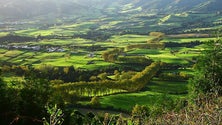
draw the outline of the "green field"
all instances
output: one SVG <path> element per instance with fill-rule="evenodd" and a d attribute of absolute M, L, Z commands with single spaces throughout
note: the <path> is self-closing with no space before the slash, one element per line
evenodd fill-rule
<path fill-rule="evenodd" d="M 212 19 L 207 19 L 209 16 L 217 20 L 222 19 L 215 15 L 199 14 L 180 13 L 176 14 L 168 14 L 158 15 L 140 14 L 115 17 L 102 17 L 99 19 L 81 19 L 58 25 L 56 24 L 44 27 L 33 27 L 20 30 L 16 30 L 12 32 L 0 32 L 0 38 L 9 35 L 29 36 L 33 38 L 33 41 L 15 42 L 17 41 L 3 42 L 0 45 L 8 46 L 0 48 L 1 67 L 7 64 L 19 66 L 30 66 L 36 69 L 40 69 L 48 66 L 53 67 L 61 68 L 61 72 L 67 71 L 67 67 L 73 66 L 75 70 L 80 76 L 73 75 L 74 82 L 80 83 L 87 80 L 83 79 L 86 75 L 88 81 L 94 80 L 98 83 L 100 80 L 109 81 L 114 81 L 119 82 L 117 77 L 124 77 L 131 78 L 130 73 L 138 73 L 142 71 L 148 63 L 146 61 L 143 66 L 135 60 L 131 62 L 114 60 L 110 61 L 105 60 L 103 54 L 112 50 L 122 48 L 122 52 L 110 54 L 107 58 L 114 58 L 118 59 L 118 56 L 122 58 L 136 59 L 140 58 L 155 62 L 160 61 L 170 66 L 163 69 L 159 68 L 161 73 L 181 74 L 189 77 L 193 75 L 193 67 L 196 62 L 196 58 L 200 56 L 202 51 L 207 47 L 202 44 L 210 40 L 216 40 L 215 34 L 210 34 L 216 29 L 221 27 L 219 23 L 213 22 L 215 26 L 206 27 L 197 20 L 205 19 L 207 23 L 211 23 Z M 108 108 L 130 112 L 136 104 L 145 105 L 151 107 L 160 101 L 158 99 L 166 95 L 175 100 L 183 99 L 187 97 L 188 90 L 187 86 L 188 80 L 161 80 L 160 76 L 156 76 L 139 91 L 128 92 L 124 89 L 113 89 L 99 97 L 100 103 L 102 108 Z M 2 72 L 3 78 L 11 87 L 13 80 L 18 81 L 24 80 L 24 76 L 17 76 L 13 73 Z M 85 98 L 83 101 L 78 101 L 78 103 L 86 106 L 90 105 L 90 99 L 94 94 L 89 95 L 85 92 L 78 96 Z M 141 8 L 132 9 L 132 5 L 125 5 L 121 13 L 139 11 Z M 164 37 L 148 35 L 152 32 L 161 31 L 165 33 Z M 200 41 L 202 45 L 196 45 L 189 47 L 181 46 L 195 41 Z M 179 44 L 173 47 L 158 47 L 162 45 L 166 45 L 172 42 Z M 41 47 L 37 50 L 29 49 L 25 49 L 24 46 L 33 47 Z M 191 23 L 198 26 L 194 27 L 188 25 L 193 18 L 197 21 Z M 65 77 L 65 75 L 57 74 L 58 78 Z M 100 78 L 103 73 L 108 76 Z M 70 90 L 71 95 L 77 91 Z M 129 49 L 126 47 L 133 46 L 137 46 Z M 138 45 L 150 46 L 152 47 L 143 47 Z M 156 44 L 153 48 L 151 44 Z M 157 38 L 160 40 L 153 41 Z M 88 77 L 88 74 L 93 75 Z M 205 32 L 206 29 L 210 31 Z M 38 40 L 36 36 L 40 37 Z M 123 81 L 125 79 L 119 79 Z"/>
<path fill-rule="evenodd" d="M 186 94 L 177 95 L 177 93 L 182 93 L 187 92 L 187 83 L 185 82 L 181 82 L 163 81 L 157 81 L 155 80 L 153 81 L 147 85 L 147 88 L 143 91 L 135 93 L 125 94 L 120 94 L 108 96 L 105 96 L 100 98 L 102 106 L 105 107 L 112 107 L 115 109 L 119 109 L 127 111 L 131 111 L 132 109 L 136 104 L 143 105 L 151 106 L 157 102 L 159 97 L 164 96 L 162 95 L 166 94 L 174 99 L 185 98 L 186 96 Z M 167 93 L 171 93 L 172 94 L 167 94 Z"/>
<path fill-rule="evenodd" d="M 177 43 L 186 42 L 195 41 L 199 41 L 206 42 L 210 40 L 214 40 L 217 39 L 213 37 L 211 38 L 202 38 L 196 37 L 198 38 L 167 38 L 162 41 L 163 42 L 179 42 Z"/>
<path fill-rule="evenodd" d="M 30 1 L 8 0 L 0 1 L 0 22 L 0 124 L 20 125 L 33 125 L 37 124 L 54 125 L 131 125 L 179 125 L 220 124 L 222 116 L 221 78 L 222 74 L 221 58 L 222 42 L 222 11 L 221 0 L 149 0 L 49 0 L 36 0 Z"/>

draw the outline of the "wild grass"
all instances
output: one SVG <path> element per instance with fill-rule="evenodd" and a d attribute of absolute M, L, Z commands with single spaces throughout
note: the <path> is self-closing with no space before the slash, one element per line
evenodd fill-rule
<path fill-rule="evenodd" d="M 222 118 L 222 109 L 221 111 L 222 105 L 222 98 L 220 97 L 214 97 L 208 96 L 210 97 L 206 97 L 202 98 L 201 104 L 200 106 L 196 105 L 190 105 L 187 107 L 186 107 L 178 112 L 172 111 L 173 112 L 168 112 L 158 117 L 154 118 L 149 118 L 147 119 L 145 124 L 150 125 L 156 124 L 169 125 L 192 125 L 208 125 L 206 124 L 215 125 L 221 125 L 222 121 L 221 116 Z"/>

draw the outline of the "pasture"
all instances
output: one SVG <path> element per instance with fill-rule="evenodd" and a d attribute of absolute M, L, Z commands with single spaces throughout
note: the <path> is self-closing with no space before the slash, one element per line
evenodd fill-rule
<path fill-rule="evenodd" d="M 101 56 L 107 49 L 114 48 L 120 48 L 118 47 L 124 48 L 129 45 L 138 44 L 143 44 L 155 37 L 146 35 L 139 35 L 128 34 L 124 35 L 114 35 L 109 39 L 105 41 L 100 41 L 94 42 L 90 40 L 82 38 L 64 39 L 44 39 L 38 42 L 13 43 L 10 45 L 31 46 L 40 46 L 46 48 L 43 50 L 36 51 L 20 49 L 21 50 L 12 49 L 14 50 L 1 49 L 0 52 L 1 62 L 6 61 L 4 62 L 9 62 L 21 65 L 32 65 L 37 66 L 42 64 L 46 64 L 56 66 L 69 66 L 73 65 L 74 67 L 88 69 L 97 69 L 100 67 L 104 67 L 112 65 L 115 65 L 115 63 L 105 62 Z M 136 48 L 131 50 L 125 51 L 127 56 L 142 56 L 151 59 L 155 61 L 160 61 L 168 63 L 179 64 L 188 64 L 192 62 L 192 57 L 198 57 L 200 53 L 203 49 L 203 45 L 199 45 L 192 48 L 180 47 L 175 47 L 160 49 L 142 49 Z M 215 38 L 190 38 L 170 37 L 166 37 L 160 42 L 171 42 L 184 43 L 197 40 L 206 41 L 210 40 Z M 72 27 L 81 26 L 89 29 L 89 25 L 93 25 L 91 23 L 87 24 L 70 25 L 65 27 Z M 61 52 L 48 52 L 47 48 L 49 49 L 55 47 L 59 48 L 64 50 Z M 94 46 L 99 46 L 102 50 L 90 49 Z M 27 33 L 34 32 L 31 28 Z M 93 64 L 88 65 L 88 62 L 93 62 Z M 19 30 L 18 32 L 24 32 Z"/>
<path fill-rule="evenodd" d="M 159 98 L 165 94 L 175 100 L 178 99 L 185 98 L 186 96 L 186 94 L 179 94 L 178 96 L 178 93 L 183 93 L 187 91 L 187 83 L 185 82 L 178 82 L 168 81 L 164 81 L 152 80 L 143 91 L 134 93 L 125 93 L 114 95 L 100 97 L 100 99 L 102 107 L 112 107 L 115 109 L 120 109 L 126 111 L 131 111 L 133 107 L 137 104 L 140 105 L 144 105 L 151 106 L 158 102 L 158 98 Z"/>
<path fill-rule="evenodd" d="M 13 42 L 7 44 L 1 43 L 2 44 L 8 46 L 0 48 L 0 56 L 2 65 L 9 63 L 13 65 L 26 66 L 26 65 L 38 68 L 44 65 L 58 67 L 67 67 L 71 66 L 80 71 L 86 71 L 99 73 L 93 75 L 90 80 L 94 79 L 96 84 L 99 80 L 110 81 L 118 80 L 118 72 L 120 78 L 125 72 L 128 76 L 127 71 L 136 73 L 140 72 L 145 66 L 144 66 L 130 62 L 107 61 L 103 58 L 103 54 L 108 51 L 117 48 L 123 48 L 123 52 L 110 54 L 108 58 L 129 57 L 138 57 L 148 59 L 155 62 L 160 61 L 166 63 L 170 67 L 163 67 L 166 69 L 161 69 L 160 73 L 175 73 L 192 76 L 193 72 L 193 66 L 196 62 L 196 58 L 199 57 L 201 52 L 205 47 L 202 43 L 206 43 L 207 41 L 217 39 L 211 35 L 200 32 L 194 34 L 192 30 L 202 31 L 207 29 L 202 26 L 196 28 L 190 27 L 184 27 L 190 20 L 194 18 L 197 20 L 202 19 L 206 19 L 206 15 L 202 15 L 199 17 L 194 14 L 183 13 L 185 14 L 163 15 L 158 15 L 155 17 L 148 15 L 136 15 L 129 18 L 125 17 L 111 18 L 104 17 L 100 19 L 95 19 L 84 21 L 71 22 L 64 24 L 32 28 L 14 31 L 13 34 L 23 36 L 29 36 L 35 38 L 40 35 L 42 38 L 35 41 Z M 164 80 L 155 76 L 142 90 L 128 93 L 126 91 L 112 90 L 114 94 L 98 97 L 102 108 L 113 108 L 119 110 L 119 109 L 130 112 L 136 104 L 143 105 L 152 106 L 159 102 L 159 99 L 166 95 L 174 100 L 186 98 L 188 89 L 187 86 L 187 80 L 183 80 L 179 81 L 175 80 Z M 166 45 L 170 43 L 177 43 L 177 45 L 170 47 L 158 47 L 151 48 L 135 47 L 131 49 L 127 49 L 128 46 L 133 45 L 146 45 L 151 40 L 157 38 L 154 36 L 148 36 L 150 31 L 164 31 L 167 35 L 157 41 L 152 41 L 155 43 L 160 43 Z M 22 80 L 24 77 L 19 77 L 12 74 L 3 73 L 3 77 L 6 82 L 10 83 L 14 80 Z M 79 104 L 86 105 L 90 105 L 90 99 L 78 102 Z M 195 41 L 200 41 L 201 45 L 184 46 Z M 131 6 L 127 5 L 122 12 L 133 11 L 137 10 L 131 10 Z M 103 80 L 97 77 L 103 73 L 108 73 Z M 41 47 L 38 49 L 27 49 L 23 46 L 34 47 Z M 8 35 L 8 32 L 1 32 L 0 37 Z M 80 83 L 82 79 L 78 76 L 75 80 Z M 88 97 L 87 93 L 82 93 L 81 97 Z M 221 26 L 217 25 L 206 30 L 210 30 Z M 114 73 L 113 69 L 109 70 L 114 67 L 119 71 Z M 67 93 L 71 94 L 75 92 L 71 90 Z M 83 74 L 88 76 L 88 72 Z M 22 48 L 15 48 L 14 46 Z M 104 95 L 104 93 L 99 94 Z"/>

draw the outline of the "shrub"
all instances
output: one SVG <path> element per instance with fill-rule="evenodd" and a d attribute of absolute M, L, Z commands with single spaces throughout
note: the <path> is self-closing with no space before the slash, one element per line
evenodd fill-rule
<path fill-rule="evenodd" d="M 189 81 L 189 85 L 190 95 L 192 96 L 196 96 L 200 94 L 204 94 L 213 93 L 220 96 L 221 94 L 222 96 L 222 68 L 221 66 L 222 62 L 221 58 L 222 52 L 222 41 L 220 40 L 216 41 L 210 41 L 208 44 L 209 48 L 206 49 L 203 53 L 203 55 L 199 58 L 197 63 L 195 67 L 196 67 L 196 73 L 194 76 L 194 78 Z"/>
<path fill-rule="evenodd" d="M 99 97 L 95 96 L 91 99 L 90 104 L 95 107 L 101 106 L 100 105 Z"/>

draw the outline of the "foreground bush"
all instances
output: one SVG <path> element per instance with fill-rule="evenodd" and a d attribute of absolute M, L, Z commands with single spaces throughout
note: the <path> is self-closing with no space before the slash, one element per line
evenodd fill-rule
<path fill-rule="evenodd" d="M 150 118 L 145 124 L 150 125 L 156 124 L 169 125 L 221 125 L 222 121 L 222 99 L 221 97 L 216 99 L 211 99 L 210 100 L 211 96 L 207 96 L 209 97 L 204 96 L 199 98 L 197 105 L 195 105 L 189 106 L 182 110 L 178 112 L 169 112 L 155 119 L 154 118 Z"/>

